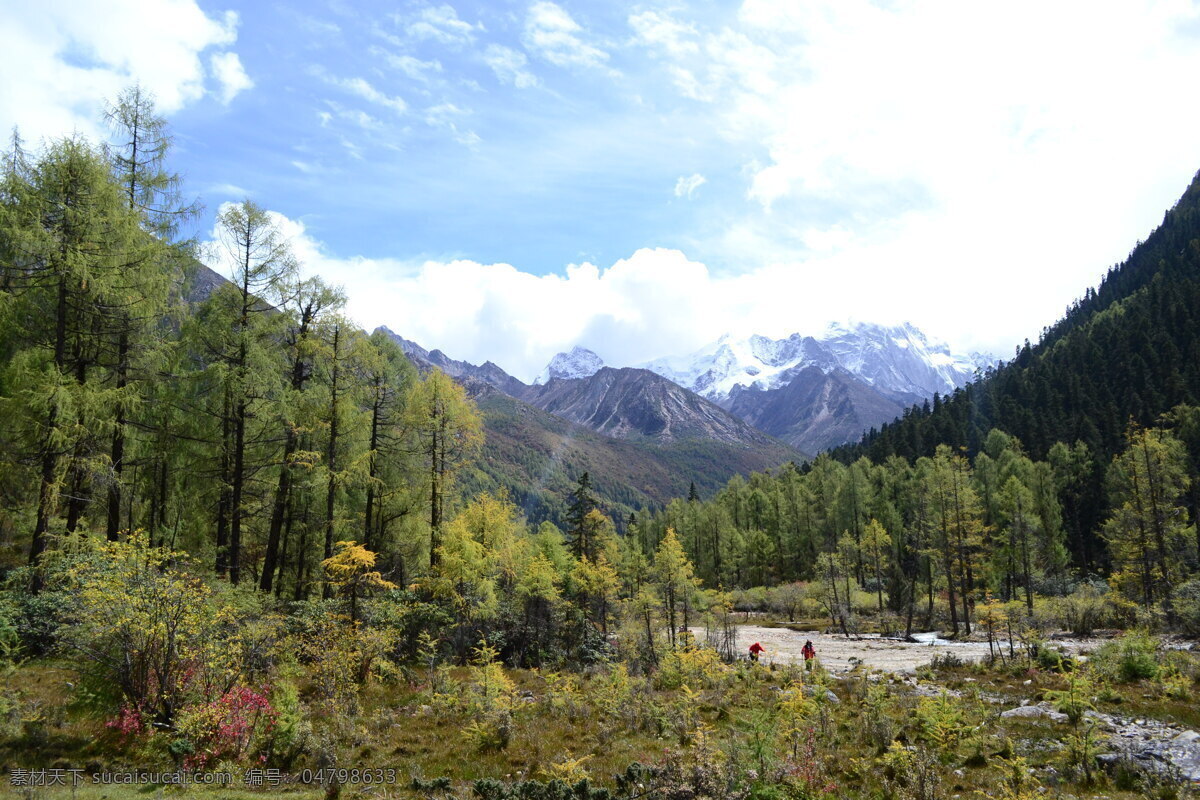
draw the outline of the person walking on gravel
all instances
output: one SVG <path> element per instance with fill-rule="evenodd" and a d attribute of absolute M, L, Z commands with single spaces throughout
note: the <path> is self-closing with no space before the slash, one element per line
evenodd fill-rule
<path fill-rule="evenodd" d="M 807 640 L 801 651 L 805 662 L 806 671 L 811 671 L 813 667 L 813 660 L 815 657 L 815 648 L 811 640 Z"/>
<path fill-rule="evenodd" d="M 749 648 L 750 660 L 754 662 L 758 661 L 761 653 L 765 651 L 765 648 L 758 642 L 754 642 Z"/>

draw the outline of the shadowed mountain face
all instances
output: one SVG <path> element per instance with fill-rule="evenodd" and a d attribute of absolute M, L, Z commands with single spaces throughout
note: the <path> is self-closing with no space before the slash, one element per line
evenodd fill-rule
<path fill-rule="evenodd" d="M 478 491 L 504 489 L 531 521 L 549 520 L 564 526 L 567 500 L 580 474 L 587 471 L 603 508 L 622 527 L 632 511 L 662 506 L 673 498 L 686 496 L 691 484 L 705 497 L 721 489 L 730 476 L 773 468 L 800 457 L 795 451 L 764 436 L 771 444 L 761 447 L 746 447 L 705 439 L 689 439 L 663 443 L 649 438 L 620 439 L 601 434 L 502 393 L 491 385 L 468 377 L 464 384 L 482 413 L 486 431 L 483 457 L 465 489 Z"/>
<path fill-rule="evenodd" d="M 529 387 L 522 396 L 525 401 L 554 414 L 610 436 L 628 439 L 647 438 L 662 442 L 671 442 L 686 439 L 706 439 L 743 446 L 766 446 L 778 444 L 742 420 L 711 402 L 648 370 L 604 367 L 588 378 L 552 379 L 547 385 Z"/>
<path fill-rule="evenodd" d="M 378 330 L 383 331 L 399 344 L 408 357 L 419 370 L 425 371 L 434 366 L 449 376 L 461 382 L 468 378 L 488 384 L 511 396 L 518 397 L 528 388 L 524 383 L 506 373 L 502 368 L 489 361 L 477 366 L 468 362 L 451 359 L 439 350 L 427 350 L 416 343 L 404 338 L 382 325 Z"/>
<path fill-rule="evenodd" d="M 485 433 L 484 455 L 471 488 L 480 490 L 504 488 L 532 520 L 562 521 L 565 499 L 579 475 L 586 470 L 607 511 L 621 522 L 635 509 L 660 505 L 675 497 L 685 495 L 693 482 L 700 492 L 716 491 L 734 474 L 748 474 L 806 458 L 802 453 L 765 434 L 720 407 L 658 375 L 646 370 L 603 368 L 594 374 L 576 378 L 554 378 L 544 385 L 526 385 L 493 364 L 473 365 L 424 348 L 385 329 L 420 370 L 439 368 L 464 386 L 484 415 Z"/>
<path fill-rule="evenodd" d="M 603 435 L 618 439 L 647 440 L 663 444 L 687 440 L 707 440 L 744 448 L 759 448 L 786 454 L 782 461 L 802 457 L 717 405 L 648 370 L 604 367 L 594 374 L 577 378 L 554 378 L 544 385 L 526 385 L 490 362 L 478 366 L 448 358 L 438 350 L 428 351 L 382 327 L 398 342 L 419 369 L 438 368 L 465 385 L 470 381 L 486 384 L 511 397 Z"/>
<path fill-rule="evenodd" d="M 182 295 L 187 302 L 193 304 L 201 303 L 206 299 L 220 286 L 228 282 L 228 280 L 215 271 L 197 261 L 189 265 L 189 269 L 185 271 L 182 283 Z"/>
<path fill-rule="evenodd" d="M 778 388 L 768 390 L 736 386 L 722 405 L 750 424 L 804 452 L 815 453 L 857 438 L 865 431 L 892 420 L 902 413 L 906 404 L 888 397 L 840 369 L 826 373 L 816 366 L 809 366 L 799 370 Z"/>

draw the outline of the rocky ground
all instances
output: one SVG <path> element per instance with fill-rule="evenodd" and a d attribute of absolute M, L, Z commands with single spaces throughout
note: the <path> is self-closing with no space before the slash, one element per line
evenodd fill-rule
<path fill-rule="evenodd" d="M 765 649 L 761 659 L 770 663 L 802 662 L 801 650 L 806 641 L 812 640 L 821 664 L 832 673 L 846 672 L 860 663 L 882 672 L 911 673 L 936 658 L 952 655 L 964 661 L 977 660 L 989 655 L 987 641 L 950 642 L 927 635 L 928 643 L 915 643 L 885 639 L 875 635 L 852 637 L 813 632 L 797 632 L 786 628 L 743 625 L 738 627 L 737 648 L 745 654 L 752 643 L 759 642 Z M 1125 716 L 1087 711 L 1087 724 L 1094 725 L 1097 740 L 1102 751 L 1097 760 L 1110 771 L 1122 769 L 1151 774 L 1170 783 L 1200 784 L 1200 733 L 1177 724 L 1143 717 Z M 1034 703 L 1028 701 L 1000 713 L 1004 719 L 1022 719 L 1061 728 L 1065 737 L 1068 731 L 1068 718 L 1047 702 Z M 1100 640 L 1056 637 L 1053 644 L 1067 651 L 1084 656 L 1100 644 Z M 939 686 L 927 685 L 910 675 L 903 680 L 914 694 L 934 694 L 946 691 L 958 697 L 961 693 Z M 1002 697 L 985 692 L 985 699 L 992 703 L 1005 703 Z"/>
<path fill-rule="evenodd" d="M 739 653 L 747 653 L 751 643 L 758 642 L 767 650 L 761 657 L 771 663 L 802 662 L 801 649 L 806 641 L 812 640 L 819 661 L 828 670 L 834 672 L 847 671 L 858 663 L 887 672 L 910 672 L 938 657 L 952 655 L 964 661 L 978 660 L 989 655 L 988 642 L 954 642 L 931 638 L 931 642 L 919 644 L 882 638 L 877 635 L 855 637 L 811 632 L 798 632 L 785 628 L 743 625 L 738 627 L 737 648 Z M 1093 648 L 1098 643 L 1085 639 L 1063 639 L 1053 643 L 1071 652 L 1080 652 Z"/>

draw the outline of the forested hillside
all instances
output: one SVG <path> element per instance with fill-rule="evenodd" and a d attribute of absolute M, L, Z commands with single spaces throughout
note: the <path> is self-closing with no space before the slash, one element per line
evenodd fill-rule
<path fill-rule="evenodd" d="M 1146 241 L 1137 245 L 1125 263 L 1109 271 L 1097 290 L 1089 289 L 1060 322 L 1046 329 L 1037 345 L 1025 344 L 1008 363 L 990 372 L 984 379 L 926 405 L 909 409 L 900 420 L 868 434 L 860 444 L 839 449 L 836 457 L 847 462 L 864 454 L 879 462 L 894 454 L 910 458 L 932 455 L 937 444 L 965 447 L 971 455 L 982 449 L 987 432 L 996 427 L 1018 438 L 1035 458 L 1045 458 L 1055 442 L 1084 443 L 1096 457 L 1096 468 L 1089 479 L 1093 495 L 1100 492 L 1106 462 L 1121 449 L 1130 422 L 1147 427 L 1177 404 L 1196 404 L 1200 394 L 1200 175 Z"/>
<path fill-rule="evenodd" d="M 476 467 L 464 475 L 463 487 L 469 495 L 484 491 L 506 493 L 533 524 L 548 521 L 566 529 L 569 498 L 580 475 L 588 472 L 600 507 L 625 531 L 628 516 L 642 509 L 663 507 L 670 499 L 686 495 L 692 484 L 709 493 L 718 490 L 731 475 L 745 475 L 801 457 L 778 442 L 764 438 L 759 448 L 697 438 L 665 443 L 609 437 L 528 404 L 478 382 L 468 381 L 466 385 L 482 416 L 486 437 Z"/>
<path fill-rule="evenodd" d="M 641 369 L 602 370 L 545 385 L 526 385 L 490 362 L 478 366 L 422 347 L 381 326 L 376 331 L 398 344 L 421 373 L 438 368 L 463 386 L 482 412 L 485 435 L 481 457 L 473 464 L 465 487 L 472 493 L 506 491 L 534 524 L 547 521 L 564 526 L 565 499 L 580 474 L 589 472 L 601 507 L 623 527 L 623 520 L 639 508 L 658 508 L 696 484 L 711 492 L 731 477 L 806 459 L 805 455 L 755 429 L 697 395 Z"/>

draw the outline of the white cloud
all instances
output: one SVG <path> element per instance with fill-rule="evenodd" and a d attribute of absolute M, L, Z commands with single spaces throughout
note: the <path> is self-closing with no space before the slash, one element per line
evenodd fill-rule
<path fill-rule="evenodd" d="M 407 54 L 397 54 L 381 48 L 376 47 L 369 50 L 372 54 L 381 57 L 384 61 L 410 78 L 424 82 L 429 82 L 429 73 L 440 73 L 443 69 L 442 64 L 437 60 L 426 61 Z"/>
<path fill-rule="evenodd" d="M 603 67 L 609 59 L 609 54 L 584 40 L 585 31 L 562 7 L 546 0 L 540 0 L 531 5 L 525 23 L 523 41 L 527 49 L 536 53 L 549 62 L 558 66 Z"/>
<path fill-rule="evenodd" d="M 344 121 L 364 130 L 379 130 L 383 124 L 376 118 L 361 109 L 347 107 L 333 100 L 326 100 L 325 104 L 330 110 L 317 112 L 318 118 L 322 127 L 328 127 L 336 120 Z"/>
<path fill-rule="evenodd" d="M 251 196 L 252 193 L 237 184 L 229 183 L 217 183 L 208 188 L 209 193 L 224 197 L 245 198 Z"/>
<path fill-rule="evenodd" d="M 635 30 L 638 40 L 645 44 L 662 48 L 669 55 L 677 58 L 698 54 L 700 49 L 697 39 L 697 30 L 693 24 L 680 22 L 666 14 L 653 11 L 646 11 L 629 16 L 629 24 Z"/>
<path fill-rule="evenodd" d="M 202 55 L 213 50 L 229 47 L 236 41 L 238 17 L 233 11 L 219 17 L 209 17 L 194 0 L 79 0 L 69 3 L 45 3 L 33 8 L 23 3 L 0 3 L 0 75 L 0 130 L 19 125 L 24 136 L 33 141 L 78 130 L 94 135 L 100 134 L 101 105 L 105 99 L 113 99 L 125 87 L 137 81 L 156 96 L 159 111 L 167 115 L 202 97 L 208 87 L 220 96 L 229 91 L 229 84 L 206 85 Z"/>
<path fill-rule="evenodd" d="M 674 188 L 674 195 L 677 197 L 686 197 L 690 199 L 695 191 L 708 181 L 702 174 L 695 173 L 690 176 L 680 176 L 677 181 Z"/>
<path fill-rule="evenodd" d="M 377 88 L 368 81 L 362 77 L 346 78 L 338 78 L 330 76 L 325 76 L 326 81 L 354 95 L 399 114 L 403 114 L 407 109 L 407 103 L 402 97 L 389 95 Z"/>
<path fill-rule="evenodd" d="M 432 127 L 439 128 L 449 131 L 455 141 L 473 149 L 480 143 L 481 139 L 474 131 L 461 129 L 460 121 L 471 114 L 470 110 L 461 108 L 451 102 L 445 102 L 427 109 L 424 113 L 425 122 Z"/>
<path fill-rule="evenodd" d="M 889 303 L 946 338 L 1009 352 L 1012 344 L 1035 335 L 1153 228 L 1200 164 L 1200 106 L 1178 99 L 1191 91 L 1188 76 L 1200 74 L 1200 6 L 1171 0 L 1106 5 L 1103 14 L 1081 2 L 1050 4 L 1015 0 L 1001 13 L 969 2 L 881 3 L 870 0 L 818 0 L 802 3 L 744 0 L 736 17 L 722 24 L 686 23 L 658 11 L 631 15 L 632 38 L 660 63 L 659 84 L 672 85 L 679 97 L 707 103 L 696 111 L 741 163 L 750 208 L 723 207 L 724 221 L 703 244 L 705 252 L 731 265 L 787 264 L 817 280 L 824 269 L 837 269 L 841 283 L 828 285 L 831 315 L 870 318 L 859 306 L 889 313 Z"/>
<path fill-rule="evenodd" d="M 299 222 L 271 212 L 275 221 L 290 238 L 304 272 L 345 288 L 350 316 L 367 330 L 383 324 L 426 347 L 439 348 L 452 357 L 479 363 L 490 359 L 522 380 L 531 380 L 554 354 L 581 343 L 615 365 L 632 365 L 661 356 L 689 353 L 726 333 L 783 336 L 794 332 L 817 333 L 831 320 L 853 318 L 885 323 L 930 320 L 929 310 L 943 301 L 933 296 L 924 304 L 897 305 L 893 299 L 909 291 L 912 276 L 895 269 L 847 310 L 829 299 L 845 293 L 845 275 L 877 257 L 870 251 L 854 257 L 833 253 L 804 264 L 784 263 L 766 266 L 738 275 L 723 275 L 673 249 L 641 249 L 605 268 L 588 263 L 568 265 L 560 272 L 537 276 L 509 264 L 483 264 L 468 260 L 415 262 L 334 255 Z M 926 324 L 926 333 L 944 339 L 946 328 Z"/>
<path fill-rule="evenodd" d="M 475 31 L 483 28 L 462 20 L 452 6 L 445 4 L 437 6 L 426 6 L 415 17 L 405 20 L 397 20 L 403 25 L 410 36 L 420 39 L 429 39 L 446 44 L 463 44 L 473 40 Z"/>
<path fill-rule="evenodd" d="M 527 69 L 528 59 L 524 53 L 498 44 L 489 44 L 485 50 L 483 57 L 484 61 L 493 71 L 501 83 L 511 84 L 518 88 L 528 88 L 537 86 L 539 82 L 537 77 Z"/>
<path fill-rule="evenodd" d="M 245 71 L 237 54 L 233 52 L 214 53 L 210 58 L 210 65 L 213 73 L 220 85 L 219 100 L 227 106 L 237 94 L 254 86 L 253 82 Z"/>

